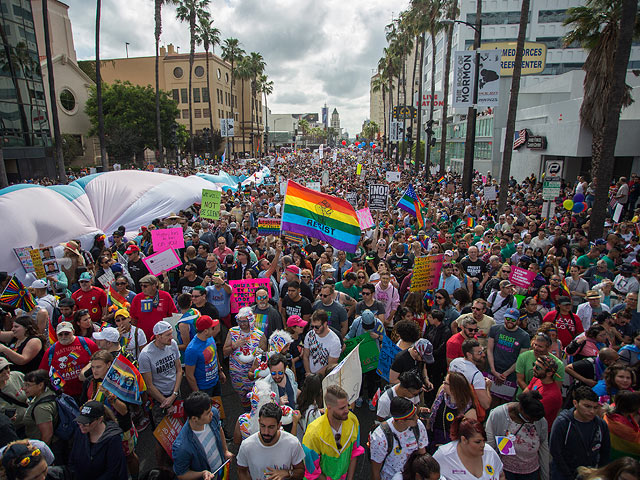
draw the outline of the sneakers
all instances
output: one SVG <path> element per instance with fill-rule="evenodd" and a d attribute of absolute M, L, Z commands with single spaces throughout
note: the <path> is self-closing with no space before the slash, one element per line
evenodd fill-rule
<path fill-rule="evenodd" d="M 136 428 L 138 432 L 142 432 L 143 431 L 149 426 L 150 422 L 149 418 L 145 415 L 138 420 L 136 424 Z"/>
<path fill-rule="evenodd" d="M 358 408 L 362 407 L 363 403 L 363 401 L 362 397 L 360 397 L 355 401 L 356 408 Z"/>
<path fill-rule="evenodd" d="M 368 406 L 369 410 L 373 412 L 374 410 L 375 412 L 376 408 L 374 405 L 372 400 L 368 400 Z"/>

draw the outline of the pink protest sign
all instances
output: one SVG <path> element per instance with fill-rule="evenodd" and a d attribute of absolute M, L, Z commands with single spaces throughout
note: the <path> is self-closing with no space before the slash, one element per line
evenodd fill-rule
<path fill-rule="evenodd" d="M 536 273 L 519 267 L 512 266 L 510 275 L 509 279 L 511 283 L 518 287 L 527 288 L 530 286 L 536 275 Z"/>
<path fill-rule="evenodd" d="M 182 265 L 182 262 L 176 253 L 174 249 L 168 249 L 141 259 L 151 274 L 158 276 L 160 274 L 164 271 L 169 271 Z"/>
<path fill-rule="evenodd" d="M 184 248 L 184 236 L 182 228 L 169 228 L 165 229 L 151 230 L 153 248 L 156 253 L 169 249 L 177 249 Z"/>
<path fill-rule="evenodd" d="M 232 289 L 232 293 L 230 305 L 231 309 L 231 313 L 237 313 L 241 307 L 250 306 L 255 302 L 255 292 L 260 288 L 266 288 L 270 298 L 271 294 L 269 286 L 270 281 L 266 278 L 259 278 L 257 279 L 233 280 L 229 281 L 229 284 Z"/>
<path fill-rule="evenodd" d="M 368 207 L 355 211 L 360 225 L 361 230 L 366 230 L 372 227 L 374 223 L 371 213 Z"/>

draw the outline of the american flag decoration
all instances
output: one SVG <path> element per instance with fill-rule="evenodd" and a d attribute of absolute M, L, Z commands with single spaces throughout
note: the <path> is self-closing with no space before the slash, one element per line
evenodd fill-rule
<path fill-rule="evenodd" d="M 528 133 L 527 129 L 522 129 L 522 130 L 515 132 L 514 136 L 513 149 L 516 150 L 520 148 L 527 141 Z"/>

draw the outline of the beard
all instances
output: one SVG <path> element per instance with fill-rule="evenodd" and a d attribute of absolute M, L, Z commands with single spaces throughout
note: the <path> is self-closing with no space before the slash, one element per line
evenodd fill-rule
<path fill-rule="evenodd" d="M 336 412 L 332 412 L 332 415 L 335 420 L 344 421 L 348 419 L 349 410 L 343 414 L 338 413 Z"/>
<path fill-rule="evenodd" d="M 265 444 L 269 444 L 274 440 L 275 436 L 276 435 L 267 435 L 260 433 L 260 436 L 262 440 Z"/>

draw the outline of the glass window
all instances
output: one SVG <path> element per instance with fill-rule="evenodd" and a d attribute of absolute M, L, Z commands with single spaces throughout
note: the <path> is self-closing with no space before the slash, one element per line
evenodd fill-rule
<path fill-rule="evenodd" d="M 180 88 L 181 100 L 182 100 L 181 103 L 189 104 L 188 103 L 188 89 L 186 88 L 182 88 L 181 90 Z"/>
<path fill-rule="evenodd" d="M 204 108 L 206 109 L 203 109 L 203 117 L 205 118 L 209 118 L 210 116 L 210 110 L 208 108 Z"/>
<path fill-rule="evenodd" d="M 70 90 L 65 88 L 61 92 L 59 96 L 59 100 L 62 107 L 66 112 L 71 112 L 75 109 L 76 105 L 76 99 L 74 95 Z"/>
<path fill-rule="evenodd" d="M 184 119 L 188 119 L 189 117 L 189 110 L 187 109 L 183 109 L 182 112 L 182 118 Z"/>
<path fill-rule="evenodd" d="M 218 81 L 221 77 L 221 71 L 219 67 L 217 70 L 217 75 Z"/>
<path fill-rule="evenodd" d="M 194 109 L 194 117 L 196 118 L 200 118 L 202 117 L 202 113 L 201 109 Z"/>
<path fill-rule="evenodd" d="M 200 103 L 200 88 L 194 88 L 193 91 L 193 102 L 196 103 Z"/>
<path fill-rule="evenodd" d="M 202 98 L 203 102 L 208 102 L 209 100 L 209 91 L 207 87 L 203 87 L 202 90 Z"/>
<path fill-rule="evenodd" d="M 540 10 L 538 17 L 538 23 L 562 23 L 566 18 L 566 8 L 561 10 Z"/>
<path fill-rule="evenodd" d="M 173 100 L 177 103 L 180 103 L 179 92 L 179 90 L 177 89 L 173 89 L 172 92 L 172 96 Z"/>

